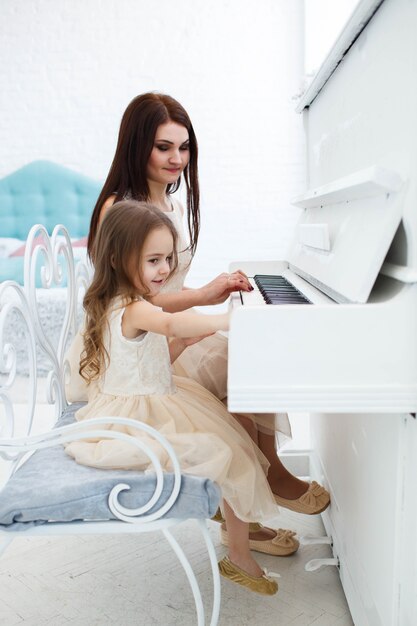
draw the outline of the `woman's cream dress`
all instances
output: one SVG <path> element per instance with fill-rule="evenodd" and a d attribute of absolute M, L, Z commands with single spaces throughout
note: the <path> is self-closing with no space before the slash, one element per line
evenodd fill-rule
<path fill-rule="evenodd" d="M 234 417 L 229 414 L 222 402 L 192 379 L 172 375 L 167 338 L 149 331 L 134 340 L 123 337 L 121 325 L 124 309 L 120 301 L 116 300 L 109 316 L 109 325 L 104 341 L 109 357 L 109 366 L 98 382 L 89 389 L 87 405 L 76 412 L 76 420 L 81 421 L 96 417 L 115 416 L 132 418 L 150 425 L 166 437 L 176 452 L 183 473 L 209 478 L 220 486 L 224 497 L 239 518 L 248 522 L 275 516 L 278 509 L 266 478 L 269 463 Z M 80 464 L 101 468 L 144 470 L 151 466 L 148 457 L 141 451 L 127 442 L 114 439 L 76 441 L 66 445 L 66 452 Z M 161 445 L 146 434 L 125 426 L 115 425 L 109 428 L 132 435 L 150 446 L 159 458 L 163 468 L 172 471 L 171 463 Z"/>

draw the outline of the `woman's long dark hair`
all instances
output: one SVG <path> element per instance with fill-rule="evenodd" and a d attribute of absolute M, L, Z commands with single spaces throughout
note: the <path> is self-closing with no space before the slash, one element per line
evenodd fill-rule
<path fill-rule="evenodd" d="M 122 200 L 128 194 L 131 199 L 142 201 L 149 201 L 149 188 L 147 180 L 147 165 L 153 147 L 157 129 L 162 124 L 172 121 L 185 127 L 189 135 L 190 160 L 183 172 L 187 193 L 187 217 L 190 240 L 190 250 L 193 255 L 197 246 L 200 224 L 198 171 L 198 147 L 196 137 L 189 116 L 180 103 L 168 95 L 156 93 L 145 93 L 134 98 L 128 106 L 122 118 L 115 155 L 109 172 L 92 214 L 87 244 L 89 257 L 94 261 L 94 247 L 99 221 L 100 213 L 104 203 L 111 195 L 116 194 L 115 202 Z M 180 183 L 180 178 L 175 183 L 167 185 L 167 193 L 171 194 L 178 190 Z"/>

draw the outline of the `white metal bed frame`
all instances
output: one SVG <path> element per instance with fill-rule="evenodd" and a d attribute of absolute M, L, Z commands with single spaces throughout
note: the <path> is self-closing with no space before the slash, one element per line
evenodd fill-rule
<path fill-rule="evenodd" d="M 118 500 L 119 493 L 131 487 L 123 483 L 116 485 L 108 495 L 109 508 L 117 519 L 106 521 L 50 522 L 24 530 L 24 536 L 137 533 L 161 531 L 169 543 L 184 569 L 191 587 L 196 607 L 198 626 L 217 626 L 220 608 L 220 579 L 215 550 L 205 520 L 195 519 L 206 545 L 213 577 L 213 598 L 210 622 L 206 621 L 200 588 L 190 562 L 170 530 L 186 520 L 174 518 L 164 518 L 165 513 L 172 507 L 179 494 L 181 486 L 181 470 L 174 451 L 167 440 L 148 425 L 126 418 L 106 417 L 89 420 L 89 425 L 74 423 L 37 435 L 33 434 L 37 387 L 36 342 L 52 364 L 46 380 L 47 402 L 54 405 L 56 420 L 68 405 L 65 396 L 64 386 L 68 365 L 63 361 L 70 333 L 76 333 L 78 302 L 89 281 L 91 271 L 87 264 L 79 262 L 75 267 L 70 238 L 64 226 L 58 224 L 50 237 L 43 225 L 32 226 L 28 236 L 24 264 L 24 287 L 11 280 L 0 283 L 0 372 L 6 375 L 6 382 L 0 386 L 0 402 L 3 406 L 3 424 L 0 413 L 0 458 L 7 461 L 8 479 L 33 451 L 63 444 L 70 441 L 96 437 L 124 439 L 137 446 L 148 455 L 156 475 L 156 486 L 153 495 L 145 505 L 136 509 L 127 509 Z M 16 438 L 14 434 L 17 423 L 11 393 L 16 377 L 16 350 L 12 343 L 4 343 L 5 322 L 12 311 L 17 311 L 24 324 L 28 350 L 29 368 L 27 412 L 24 426 L 24 436 Z M 67 299 L 65 312 L 57 349 L 53 346 L 41 322 L 37 305 L 36 276 L 40 262 L 43 288 L 63 285 L 64 266 L 67 274 Z M 158 459 L 151 449 L 129 435 L 99 428 L 110 423 L 124 424 L 140 430 L 155 438 L 166 450 L 172 463 L 174 476 L 172 492 L 165 504 L 152 514 L 147 513 L 157 502 L 162 492 L 164 481 L 164 474 Z M 22 537 L 22 531 L 4 530 L 0 528 L 0 556 L 16 536 Z"/>

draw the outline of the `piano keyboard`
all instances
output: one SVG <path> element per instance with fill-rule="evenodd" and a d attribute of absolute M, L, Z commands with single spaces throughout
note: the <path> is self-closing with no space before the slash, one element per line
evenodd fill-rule
<path fill-rule="evenodd" d="M 266 275 L 256 274 L 253 279 L 263 297 L 266 304 L 278 305 L 287 304 L 312 304 L 310 300 L 305 297 L 298 289 L 282 276 Z"/>

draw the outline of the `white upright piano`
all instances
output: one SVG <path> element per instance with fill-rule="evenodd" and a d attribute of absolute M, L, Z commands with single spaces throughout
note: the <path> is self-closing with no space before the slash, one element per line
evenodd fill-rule
<path fill-rule="evenodd" d="M 233 311 L 229 341 L 229 410 L 245 412 L 308 411 L 311 415 L 312 444 L 311 475 L 328 487 L 333 502 L 323 516 L 350 609 L 355 626 L 417 626 L 417 360 L 417 0 L 361 0 L 309 88 L 302 97 L 296 110 L 303 115 L 306 136 L 308 182 L 293 203 L 303 210 L 287 258 L 275 262 L 235 263 L 253 277 L 255 289 L 251 294 L 235 294 L 232 300 Z"/>

